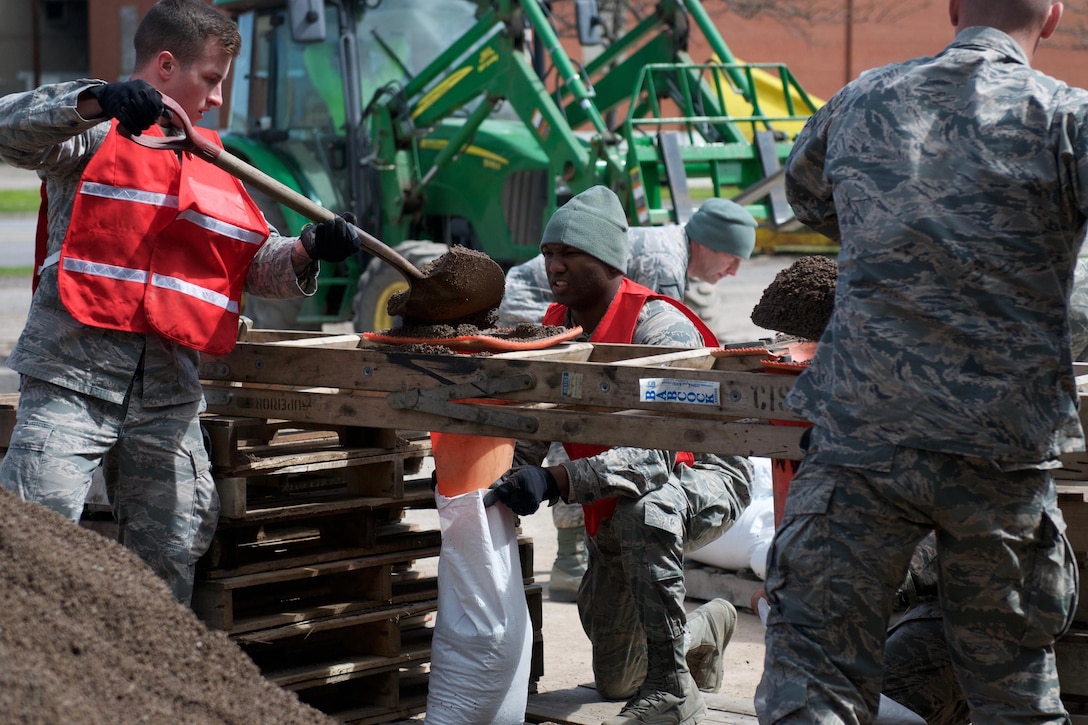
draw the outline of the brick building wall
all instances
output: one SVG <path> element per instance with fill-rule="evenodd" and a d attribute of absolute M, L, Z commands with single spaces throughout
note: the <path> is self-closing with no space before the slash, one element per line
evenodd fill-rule
<path fill-rule="evenodd" d="M 774 20 L 760 19 L 747 20 L 723 9 L 720 2 L 706 0 L 704 4 L 724 39 L 738 59 L 750 62 L 784 62 L 810 94 L 826 99 L 863 70 L 914 57 L 939 53 L 952 39 L 954 34 L 947 12 L 947 3 L 943 0 L 902 3 L 892 19 L 884 22 L 856 23 L 852 27 L 851 67 L 847 69 L 846 24 L 819 24 L 802 30 L 789 28 Z M 1088 51 L 1060 48 L 1069 41 L 1057 37 L 1042 43 L 1033 63 L 1034 67 L 1071 85 L 1088 88 Z M 706 60 L 709 56 L 699 57 L 697 48 L 692 50 L 695 60 Z"/>
<path fill-rule="evenodd" d="M 825 99 L 864 69 L 920 55 L 937 53 L 953 37 L 944 0 L 919 0 L 913 3 L 890 3 L 900 7 L 891 21 L 853 24 L 849 55 L 846 49 L 846 28 L 844 24 L 819 24 L 803 29 L 790 27 L 768 18 L 745 19 L 730 11 L 725 0 L 704 0 L 704 6 L 736 58 L 751 62 L 784 62 L 809 92 Z M 41 50 L 45 80 L 55 80 L 51 74 L 86 75 L 111 80 L 123 78 L 131 69 L 131 37 L 139 20 L 155 0 L 40 0 L 44 2 L 59 2 L 68 7 L 68 17 L 76 17 L 80 2 L 86 2 L 86 25 L 56 27 L 46 24 Z M 31 23 L 28 4 L 5 0 L 0 8 L 0 84 L 0 90 L 18 90 L 17 86 L 25 87 L 33 66 L 30 42 Z M 1064 49 L 1047 40 L 1036 57 L 1036 67 L 1072 85 L 1088 88 L 1088 51 Z M 696 61 L 707 61 L 711 55 L 705 47 L 694 46 L 691 53 Z M 574 4 L 568 0 L 554 0 L 557 13 Z M 89 47 L 89 51 L 73 56 L 72 49 Z M 85 62 L 88 67 L 73 67 Z"/>

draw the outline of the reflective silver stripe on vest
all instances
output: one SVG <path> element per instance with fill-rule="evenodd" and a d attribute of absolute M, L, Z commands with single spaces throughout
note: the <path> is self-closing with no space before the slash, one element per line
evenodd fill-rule
<path fill-rule="evenodd" d="M 150 282 L 153 286 L 177 292 L 211 304 L 232 313 L 238 313 L 239 309 L 238 302 L 226 296 L 211 290 L 180 279 L 159 274 L 153 274 Z"/>
<path fill-rule="evenodd" d="M 61 253 L 58 251 L 46 257 L 38 270 L 39 275 L 47 268 L 58 263 Z"/>
<path fill-rule="evenodd" d="M 148 273 L 142 270 L 117 266 L 69 257 L 65 257 L 63 264 L 65 270 L 87 274 L 93 276 L 103 277 L 120 281 L 146 284 L 148 277 Z"/>
<path fill-rule="evenodd" d="M 223 221 L 199 213 L 193 210 L 189 209 L 183 211 L 178 215 L 178 219 L 186 220 L 202 228 L 223 236 L 240 241 L 244 243 L 260 245 L 265 241 L 267 235 L 249 231 Z"/>
<path fill-rule="evenodd" d="M 84 182 L 80 188 L 80 193 L 100 197 L 143 204 L 172 208 L 178 208 L 178 196 L 122 187 L 112 186 L 94 182 Z"/>

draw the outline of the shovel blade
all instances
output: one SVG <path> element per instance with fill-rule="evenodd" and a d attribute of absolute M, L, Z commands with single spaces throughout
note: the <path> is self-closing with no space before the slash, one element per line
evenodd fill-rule
<path fill-rule="evenodd" d="M 460 246 L 456 246 L 422 268 L 423 277 L 409 280 L 409 289 L 394 296 L 389 300 L 387 310 L 391 316 L 400 316 L 412 323 L 448 322 L 473 317 L 496 309 L 501 301 L 505 290 L 505 276 L 501 267 L 485 254 Z"/>

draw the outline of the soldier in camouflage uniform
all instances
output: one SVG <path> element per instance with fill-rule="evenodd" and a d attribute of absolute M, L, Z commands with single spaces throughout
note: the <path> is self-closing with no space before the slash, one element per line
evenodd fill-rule
<path fill-rule="evenodd" d="M 571 461 L 540 468 L 547 445 L 523 442 L 517 447 L 517 465 L 494 484 L 484 500 L 488 506 L 500 501 L 522 516 L 535 512 L 543 500 L 585 503 L 589 561 L 578 595 L 579 615 L 592 644 L 594 677 L 598 691 L 608 699 L 629 699 L 618 717 L 607 720 L 607 725 L 642 723 L 696 723 L 706 712 L 699 690 L 717 691 L 723 676 L 721 655 L 737 621 L 734 608 L 724 600 L 715 600 L 686 615 L 683 554 L 712 540 L 733 523 L 749 501 L 752 469 L 746 458 L 625 447 L 611 448 L 565 443 Z M 544 316 L 545 324 L 581 325 L 590 341 L 690 347 L 716 344 L 713 334 L 684 304 L 626 280 L 620 268 L 626 263 L 626 221 L 617 196 L 602 185 L 579 194 L 554 214 L 540 242 L 555 302 Z"/>
<path fill-rule="evenodd" d="M 750 258 L 755 243 L 750 230 L 758 224 L 743 207 L 729 200 L 714 198 L 705 201 L 685 226 L 632 227 L 628 229 L 628 252 L 625 270 L 628 278 L 660 294 L 683 301 L 690 279 L 711 284 L 737 273 L 743 260 Z M 586 567 L 583 527 L 584 523 L 581 506 L 560 502 L 551 508 L 557 531 L 557 555 L 549 576 L 548 593 L 552 601 L 571 602 L 576 601 L 578 588 Z M 498 325 L 512 326 L 520 322 L 539 323 L 552 299 L 542 254 L 511 269 L 506 276 L 505 294 L 498 310 Z M 548 462 L 556 464 L 566 459 L 560 446 L 554 445 L 549 453 Z"/>
<path fill-rule="evenodd" d="M 869 723 L 879 697 L 885 628 L 896 591 L 916 543 L 935 529 L 938 543 L 939 598 L 954 671 L 971 707 L 972 722 L 1069 722 L 1060 694 L 1052 643 L 1073 618 L 1077 581 L 1052 478 L 1060 454 L 1083 447 L 1069 344 L 1068 306 L 1073 271 L 1088 212 L 1088 95 L 1030 69 L 1037 41 L 1053 34 L 1062 6 L 1043 0 L 951 0 L 950 15 L 958 35 L 941 54 L 866 72 L 813 115 L 795 144 L 786 168 L 786 192 L 799 220 L 841 242 L 834 312 L 811 365 L 796 381 L 786 405 L 813 423 L 811 445 L 792 483 L 783 521 L 771 546 L 767 584 L 770 605 L 761 693 L 768 703 L 762 722 Z"/>
<path fill-rule="evenodd" d="M 137 70 L 130 81 L 115 83 L 87 80 L 61 83 L 0 98 L 0 158 L 12 165 L 37 171 L 48 191 L 48 237 L 41 255 L 45 259 L 24 330 L 8 362 L 22 377 L 16 428 L 0 470 L 0 484 L 27 500 L 36 501 L 77 522 L 95 469 L 107 454 L 117 475 L 113 501 L 121 528 L 121 539 L 165 580 L 178 600 L 191 600 L 194 564 L 209 545 L 217 520 L 218 501 L 198 417 L 205 406 L 197 375 L 198 352 L 158 335 L 80 324 L 60 300 L 56 259 L 67 237 L 82 234 L 82 220 L 72 214 L 85 168 L 111 133 L 111 117 L 135 134 L 148 129 L 161 116 L 161 91 L 177 100 L 195 123 L 222 100 L 222 82 L 241 44 L 236 25 L 200 0 L 163 0 L 149 11 L 135 35 Z M 246 291 L 282 298 L 315 293 L 318 258 L 347 257 L 358 245 L 343 219 L 313 227 L 300 239 L 271 234 L 249 266 Z M 108 309 L 112 299 L 101 299 L 98 304 Z M 131 143 L 119 138 L 109 143 Z"/>

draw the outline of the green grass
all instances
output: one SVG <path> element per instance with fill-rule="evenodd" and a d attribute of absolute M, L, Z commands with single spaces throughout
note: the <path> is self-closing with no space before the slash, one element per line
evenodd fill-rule
<path fill-rule="evenodd" d="M 18 213 L 37 212 L 40 202 L 40 194 L 39 190 L 14 189 L 16 190 L 0 190 L 0 213 Z"/>
<path fill-rule="evenodd" d="M 33 266 L 28 266 L 26 267 L 0 267 L 0 277 L 17 277 L 32 276 L 33 272 Z"/>

